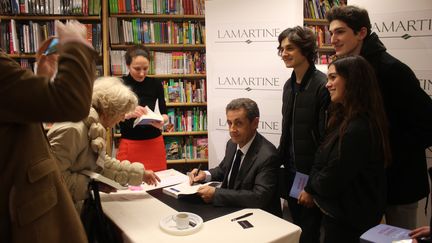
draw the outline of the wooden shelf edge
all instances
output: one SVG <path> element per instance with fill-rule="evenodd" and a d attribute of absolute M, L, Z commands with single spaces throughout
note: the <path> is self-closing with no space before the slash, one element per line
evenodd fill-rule
<path fill-rule="evenodd" d="M 24 58 L 35 59 L 36 57 L 36 55 L 34 54 L 6 54 L 11 58 Z"/>
<path fill-rule="evenodd" d="M 152 74 L 150 75 L 146 75 L 149 77 L 158 79 L 175 78 L 186 78 L 193 79 L 206 78 L 206 74 Z M 112 76 L 119 77 L 121 78 L 123 75 L 127 75 L 125 74 L 112 74 Z"/>
<path fill-rule="evenodd" d="M 167 160 L 167 164 L 175 164 L 192 163 L 208 163 L 208 159 L 177 159 L 175 160 Z"/>
<path fill-rule="evenodd" d="M 196 135 L 206 135 L 209 133 L 206 131 L 190 131 L 188 132 L 163 132 L 162 135 L 165 136 L 180 136 L 193 135 L 191 136 Z"/>
<path fill-rule="evenodd" d="M 152 50 L 168 50 L 172 49 L 179 50 L 183 49 L 187 50 L 194 49 L 205 49 L 205 44 L 173 44 L 153 43 L 139 43 L 144 45 L 147 49 Z M 125 44 L 111 44 L 110 46 L 112 50 L 122 50 L 127 49 L 132 46 L 137 45 L 133 43 L 127 43 Z"/>
<path fill-rule="evenodd" d="M 25 58 L 34 59 L 36 58 L 36 54 L 25 53 L 21 53 L 11 54 L 5 53 L 9 56 L 7 57 L 14 58 Z M 99 55 L 97 60 L 102 60 L 102 55 Z"/>
<path fill-rule="evenodd" d="M 154 74 L 150 75 L 146 75 L 153 78 L 206 78 L 206 74 Z"/>
<path fill-rule="evenodd" d="M 324 45 L 318 48 L 318 52 L 323 53 L 323 52 L 327 53 L 331 53 L 335 52 L 334 48 L 330 45 Z"/>
<path fill-rule="evenodd" d="M 162 135 L 165 136 L 178 136 L 195 135 L 206 135 L 209 133 L 206 131 L 193 131 L 191 132 L 163 132 Z M 119 133 L 114 133 L 113 136 L 115 138 L 120 138 L 121 136 L 121 134 Z"/>
<path fill-rule="evenodd" d="M 315 25 L 327 25 L 329 24 L 327 20 L 328 19 L 318 19 L 308 18 L 304 18 L 304 24 Z"/>
<path fill-rule="evenodd" d="M 205 16 L 203 15 L 190 15 L 170 14 L 149 14 L 137 13 L 125 14 L 121 13 L 117 14 L 113 14 L 111 13 L 109 17 L 126 18 L 137 18 L 156 19 L 188 19 L 205 20 Z"/>
<path fill-rule="evenodd" d="M 205 102 L 201 102 L 203 103 L 166 103 L 166 106 L 169 107 L 186 107 L 193 106 L 191 107 L 198 106 L 207 106 L 207 103 Z"/>
<path fill-rule="evenodd" d="M 72 19 L 76 20 L 101 21 L 101 17 L 98 15 L 93 16 L 75 15 L 2 15 L 1 17 L 0 15 L 0 20 L 12 20 L 10 19 L 19 20 L 30 20 L 34 21 L 43 20 L 72 20 Z"/>

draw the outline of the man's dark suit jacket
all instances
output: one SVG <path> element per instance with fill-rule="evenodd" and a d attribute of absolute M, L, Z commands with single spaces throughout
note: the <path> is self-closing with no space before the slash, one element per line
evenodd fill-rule
<path fill-rule="evenodd" d="M 209 170 L 214 181 L 222 181 L 222 187 L 216 189 L 213 200 L 214 206 L 234 206 L 254 208 L 260 208 L 277 216 L 281 216 L 281 205 L 277 190 L 277 172 L 279 165 L 279 160 L 278 153 L 274 145 L 261 135 L 257 133 L 248 151 L 243 160 L 235 181 L 234 189 L 227 189 L 228 179 L 228 175 L 238 146 L 230 140 L 227 142 L 225 156 L 219 166 Z"/>

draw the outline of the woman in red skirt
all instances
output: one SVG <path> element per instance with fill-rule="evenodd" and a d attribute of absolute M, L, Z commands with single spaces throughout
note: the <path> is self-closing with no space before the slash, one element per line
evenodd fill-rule
<path fill-rule="evenodd" d="M 164 93 L 162 83 L 154 78 L 146 77 L 150 66 L 150 54 L 144 46 L 136 45 L 127 50 L 125 57 L 126 64 L 129 71 L 128 75 L 123 77 L 124 83 L 132 89 L 138 97 L 139 104 L 133 113 L 129 114 L 124 122 L 120 122 L 121 136 L 119 147 L 117 154 L 117 159 L 122 160 L 128 160 L 132 162 L 142 162 L 147 170 L 159 171 L 167 169 L 166 156 L 164 142 L 161 130 L 165 122 L 168 120 L 166 104 L 164 98 Z M 155 111 L 156 101 L 164 121 L 158 122 L 152 122 L 147 125 L 138 125 L 133 128 L 133 123 L 136 118 L 146 113 L 145 105 L 153 111 Z"/>

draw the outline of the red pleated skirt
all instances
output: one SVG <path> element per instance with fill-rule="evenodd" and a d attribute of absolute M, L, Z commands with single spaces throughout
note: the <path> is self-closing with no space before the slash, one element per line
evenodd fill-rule
<path fill-rule="evenodd" d="M 118 160 L 128 160 L 131 162 L 139 162 L 144 164 L 146 170 L 158 171 L 167 169 L 166 155 L 164 141 L 162 135 L 158 137 L 153 139 L 139 140 L 120 139 L 119 147 L 116 156 Z"/>

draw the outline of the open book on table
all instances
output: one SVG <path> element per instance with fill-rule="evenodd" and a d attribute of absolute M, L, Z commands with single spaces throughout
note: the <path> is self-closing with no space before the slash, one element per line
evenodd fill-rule
<path fill-rule="evenodd" d="M 161 114 L 159 113 L 154 112 L 147 106 L 143 107 L 147 110 L 147 114 L 145 114 L 135 119 L 133 126 L 134 127 L 138 125 L 146 125 L 154 121 L 160 122 L 164 120 Z"/>
<path fill-rule="evenodd" d="M 81 174 L 87 175 L 89 177 L 95 180 L 96 181 L 103 183 L 118 190 L 123 190 L 128 188 L 124 186 L 123 186 L 117 182 L 98 173 L 92 171 L 86 170 L 82 171 L 81 170 Z"/>
<path fill-rule="evenodd" d="M 199 187 L 206 185 L 212 186 L 215 187 L 219 187 L 221 184 L 221 182 L 212 181 L 202 184 L 197 184 L 190 185 L 189 181 L 176 185 L 166 187 L 162 189 L 163 193 L 164 193 L 175 198 L 179 198 L 193 195 L 197 193 Z"/>

